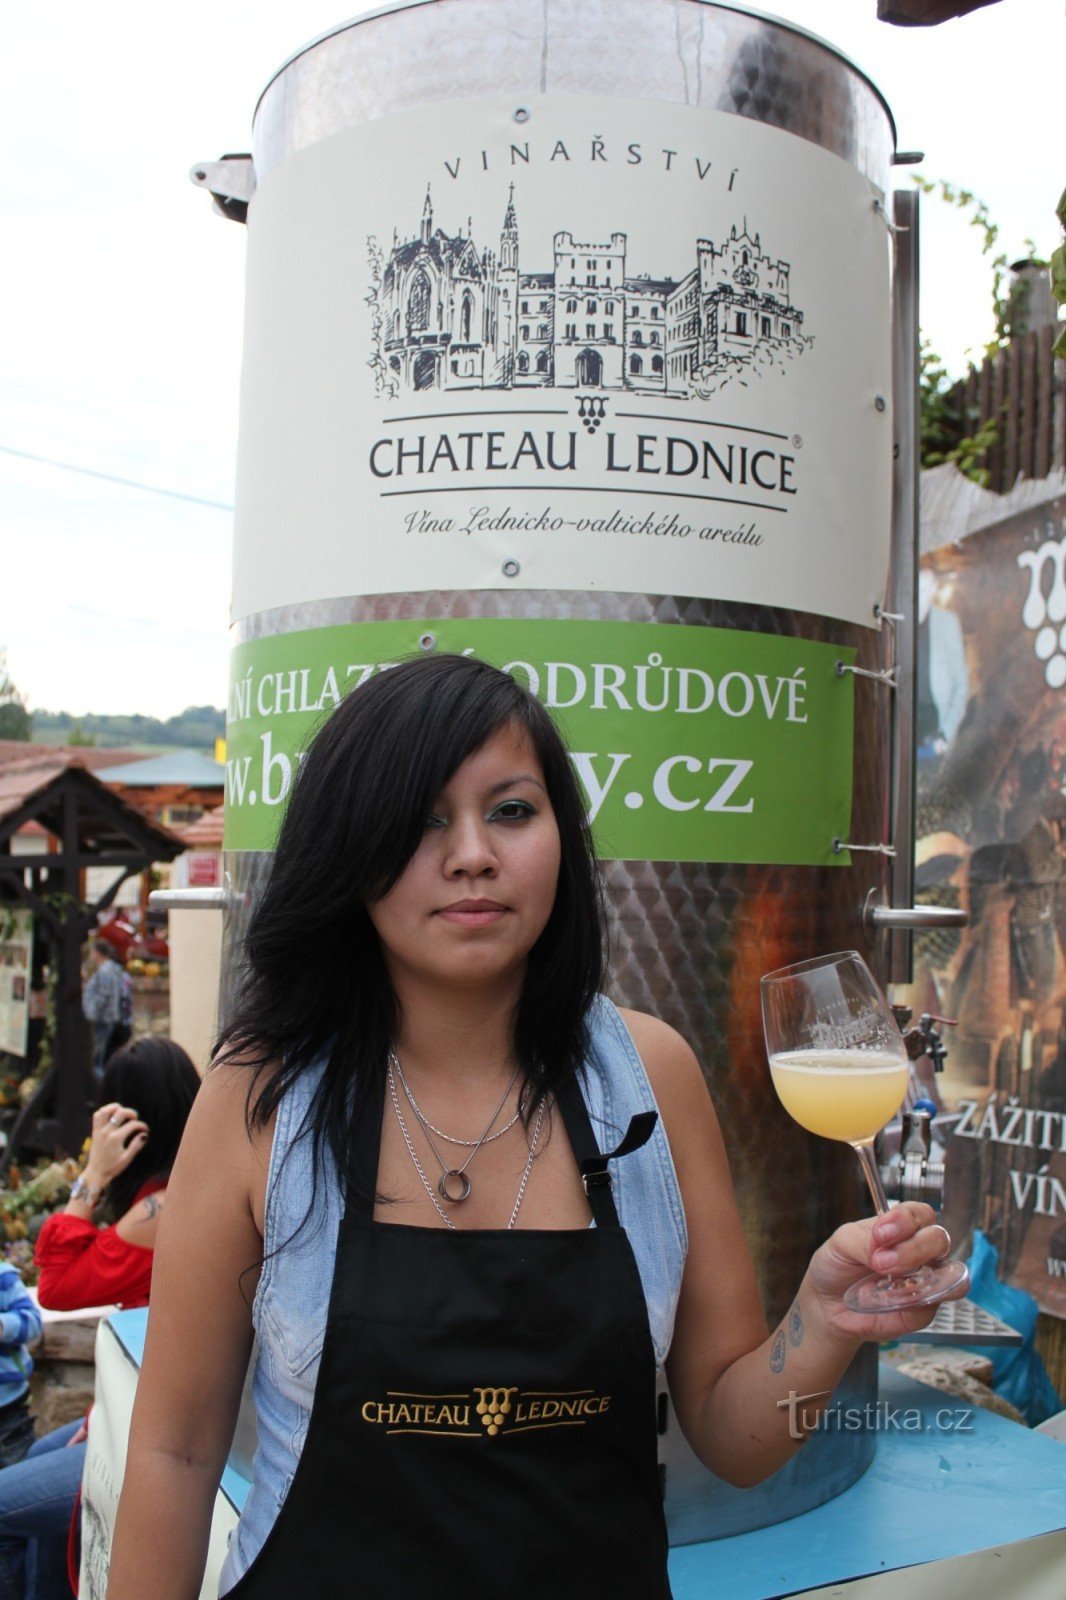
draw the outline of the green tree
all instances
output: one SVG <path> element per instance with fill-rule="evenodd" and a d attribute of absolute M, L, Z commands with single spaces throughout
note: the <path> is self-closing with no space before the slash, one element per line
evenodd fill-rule
<path fill-rule="evenodd" d="M 999 418 L 991 417 L 979 428 L 976 408 L 967 414 L 958 403 L 954 380 L 950 379 L 930 340 L 922 338 L 920 356 L 920 457 L 923 468 L 953 462 L 963 474 L 986 488 L 989 481 L 987 454 L 996 444 Z M 985 348 L 986 357 L 1005 347 L 1025 317 L 1027 293 L 1015 287 L 1005 287 L 1008 257 L 997 247 L 999 232 L 985 203 L 968 190 L 957 187 L 943 180 L 930 180 L 917 173 L 912 179 L 925 196 L 936 197 L 966 213 L 981 239 L 981 254 L 990 260 L 992 274 L 991 291 L 996 332 Z"/>
<path fill-rule="evenodd" d="M 962 473 L 984 487 L 988 485 L 990 474 L 985 463 L 988 451 L 995 445 L 997 434 L 996 419 L 990 419 L 978 428 L 978 407 L 965 407 L 960 404 L 956 387 L 928 340 L 921 340 L 919 377 L 920 399 L 920 458 L 922 467 L 933 467 L 949 461 L 954 463 Z"/>
<path fill-rule="evenodd" d="M 84 730 L 79 722 L 75 722 L 69 732 L 66 743 L 68 747 L 91 748 L 96 746 L 97 740 L 95 735 Z"/>
<path fill-rule="evenodd" d="M 23 697 L 10 676 L 7 664 L 6 651 L 0 649 L 0 739 L 28 742 L 32 736 L 32 721 Z"/>

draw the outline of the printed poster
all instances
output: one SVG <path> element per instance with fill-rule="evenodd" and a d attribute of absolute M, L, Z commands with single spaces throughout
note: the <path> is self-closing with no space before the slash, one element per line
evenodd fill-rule
<path fill-rule="evenodd" d="M 29 911 L 0 907 L 0 1051 L 23 1058 L 27 1052 L 30 994 L 33 945 L 33 914 Z"/>
<path fill-rule="evenodd" d="M 511 588 L 716 597 L 873 624 L 887 573 L 892 445 L 890 350 L 890 236 L 881 193 L 848 163 L 805 139 L 736 114 L 658 102 L 555 95 L 440 102 L 376 120 L 300 150 L 267 176 L 251 203 L 233 610 L 235 620 L 286 605 L 348 595 Z"/>
<path fill-rule="evenodd" d="M 945 1071 L 931 1086 L 951 1116 L 947 1158 L 945 1223 L 961 1246 L 975 1224 L 999 1251 L 998 1275 L 1033 1294 L 1043 1311 L 1066 1317 L 1066 500 L 1061 496 L 980 530 L 923 557 L 920 593 L 916 887 L 920 902 L 964 907 L 971 917 L 967 928 L 936 930 L 915 937 L 916 1006 L 957 1022 L 943 1029 L 948 1055 Z"/>

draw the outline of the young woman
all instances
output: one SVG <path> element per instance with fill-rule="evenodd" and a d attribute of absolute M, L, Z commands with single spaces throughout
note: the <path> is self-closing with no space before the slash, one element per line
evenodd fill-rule
<path fill-rule="evenodd" d="M 105 1070 L 100 1108 L 94 1113 L 92 1140 L 86 1166 L 65 1209 L 46 1220 L 36 1243 L 35 1258 L 39 1267 L 38 1298 L 47 1309 L 70 1310 L 116 1302 L 132 1307 L 148 1303 L 156 1235 L 171 1166 L 201 1080 L 187 1054 L 169 1038 L 142 1038 L 117 1051 Z M 0 1471 L 0 1600 L 62 1600 L 72 1592 L 67 1577 L 68 1532 L 84 1466 L 86 1431 L 83 1422 L 66 1424 L 34 1442 L 24 1460 Z M 98 1227 L 93 1214 L 104 1203 L 116 1221 Z"/>
<path fill-rule="evenodd" d="M 897 1336 L 925 1324 L 933 1311 L 873 1319 L 850 1314 L 840 1296 L 871 1268 L 907 1268 L 943 1255 L 946 1237 L 927 1206 L 901 1205 L 889 1219 L 844 1225 L 816 1253 L 782 1330 L 767 1336 L 714 1112 L 692 1050 L 666 1025 L 603 1000 L 601 906 L 583 807 L 566 752 L 545 710 L 509 677 L 473 659 L 445 656 L 401 664 L 352 693 L 321 732 L 302 766 L 279 838 L 272 874 L 249 928 L 244 996 L 194 1109 L 171 1184 L 111 1565 L 109 1600 L 194 1600 L 200 1589 L 213 1499 L 230 1441 L 254 1328 L 261 1343 L 254 1381 L 259 1433 L 252 1491 L 222 1574 L 221 1592 L 242 1600 L 306 1591 L 381 1599 L 669 1595 L 654 1416 L 655 1365 L 664 1360 L 684 1434 L 713 1471 L 742 1485 L 760 1481 L 793 1452 L 782 1395 L 832 1390 L 863 1339 Z"/>

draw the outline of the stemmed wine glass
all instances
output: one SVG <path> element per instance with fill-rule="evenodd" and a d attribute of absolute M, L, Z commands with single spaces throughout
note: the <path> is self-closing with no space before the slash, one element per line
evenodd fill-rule
<path fill-rule="evenodd" d="M 909 1062 L 902 1035 L 887 1004 L 862 958 L 855 952 L 841 952 L 772 971 L 761 979 L 762 1012 L 769 1063 L 775 1089 L 786 1111 L 807 1131 L 851 1144 L 857 1152 L 879 1215 L 889 1214 L 874 1148 L 874 1137 L 903 1101 L 909 1081 Z M 842 1298 L 851 1310 L 862 1313 L 901 1311 L 937 1303 L 968 1279 L 967 1267 L 960 1261 L 944 1260 L 902 1275 L 874 1273 L 851 1285 Z"/>

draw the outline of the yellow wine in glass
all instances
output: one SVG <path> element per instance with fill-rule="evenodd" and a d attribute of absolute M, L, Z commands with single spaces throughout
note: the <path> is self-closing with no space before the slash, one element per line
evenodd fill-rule
<path fill-rule="evenodd" d="M 803 1127 L 816 1135 L 852 1144 L 860 1159 L 878 1213 L 889 1212 L 874 1148 L 875 1135 L 901 1105 L 908 1087 L 909 1061 L 899 1028 L 865 963 L 856 952 L 843 952 L 779 969 L 761 979 L 762 1010 L 768 1057 L 775 1089 L 786 1111 Z M 905 1275 L 873 1274 L 849 1286 L 844 1302 L 855 1312 L 889 1312 L 934 1304 L 967 1282 L 968 1272 L 963 1262 L 944 1260 Z"/>
<path fill-rule="evenodd" d="M 908 1087 L 909 1066 L 892 1054 L 843 1050 L 803 1050 L 781 1053 L 769 1059 L 774 1086 L 786 1111 L 805 1129 L 822 1137 L 854 1143 L 873 1138 L 899 1108 Z"/>

